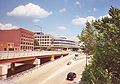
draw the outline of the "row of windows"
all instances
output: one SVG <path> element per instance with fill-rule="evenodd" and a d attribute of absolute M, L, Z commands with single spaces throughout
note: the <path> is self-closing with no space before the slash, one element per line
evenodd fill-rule
<path fill-rule="evenodd" d="M 50 42 L 38 42 L 41 44 L 50 44 Z"/>
<path fill-rule="evenodd" d="M 21 35 L 21 37 L 32 39 L 35 38 L 33 36 Z"/>
<path fill-rule="evenodd" d="M 35 45 L 33 43 L 23 42 L 21 42 L 21 44 L 31 45 Z"/>
<path fill-rule="evenodd" d="M 51 41 L 51 39 L 35 39 L 38 41 Z"/>
<path fill-rule="evenodd" d="M 31 34 L 21 33 L 21 37 L 23 37 L 33 39 L 34 37 L 35 36 Z"/>
<path fill-rule="evenodd" d="M 8 45 L 4 44 L 0 44 L 0 46 L 14 46 L 14 44 L 6 44 Z"/>
<path fill-rule="evenodd" d="M 21 49 L 33 49 L 33 47 L 29 46 L 21 46 Z"/>
<path fill-rule="evenodd" d="M 43 46 L 51 46 L 49 45 L 40 45 Z"/>
<path fill-rule="evenodd" d="M 66 40 L 58 39 L 54 39 L 54 41 L 60 41 L 69 42 L 76 43 L 74 41 Z"/>
<path fill-rule="evenodd" d="M 35 38 L 51 38 L 48 36 L 35 36 Z"/>
<path fill-rule="evenodd" d="M 64 43 L 60 42 L 54 42 L 51 44 L 65 44 L 72 45 L 76 45 L 73 43 L 68 43 L 62 42 Z"/>
<path fill-rule="evenodd" d="M 33 39 L 27 39 L 21 38 L 21 41 L 26 41 L 33 42 Z"/>
<path fill-rule="evenodd" d="M 26 31 L 21 31 L 21 34 L 32 36 L 34 34 L 32 32 Z"/>

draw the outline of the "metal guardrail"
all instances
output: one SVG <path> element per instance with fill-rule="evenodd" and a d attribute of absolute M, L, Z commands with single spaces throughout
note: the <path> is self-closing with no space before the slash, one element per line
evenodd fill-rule
<path fill-rule="evenodd" d="M 39 56 L 45 55 L 58 54 L 64 54 L 69 52 L 63 51 L 0 51 L 0 60 L 7 59 L 17 58 L 26 57 Z"/>

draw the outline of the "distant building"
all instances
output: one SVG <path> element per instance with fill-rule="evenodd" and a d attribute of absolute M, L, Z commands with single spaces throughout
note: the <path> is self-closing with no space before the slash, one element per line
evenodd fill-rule
<path fill-rule="evenodd" d="M 35 40 L 37 40 L 39 44 L 39 46 L 46 47 L 47 47 L 52 45 L 52 41 L 53 37 L 50 35 L 45 34 L 42 32 L 38 32 L 34 33 Z"/>
<path fill-rule="evenodd" d="M 25 29 L 21 28 L 17 29 L 7 30 L 0 30 L 0 42 L 6 42 L 3 44 L 7 44 L 7 42 L 10 42 L 10 45 L 13 45 L 15 51 L 16 48 L 15 47 L 19 48 L 19 50 L 33 50 L 34 48 L 34 33 Z M 8 49 L 3 49 L 6 50 Z"/>
<path fill-rule="evenodd" d="M 72 47 L 76 45 L 76 42 L 71 40 L 66 39 L 68 38 L 62 37 L 55 37 L 54 36 L 52 45 L 55 46 L 67 47 L 69 47 L 67 48 Z"/>
<path fill-rule="evenodd" d="M 41 48 L 46 47 L 50 47 L 55 49 L 56 48 L 58 49 L 63 48 L 61 49 L 67 48 L 71 48 L 78 47 L 78 43 L 76 41 L 68 40 L 67 38 L 63 37 L 58 37 L 46 34 L 45 34 L 42 32 L 38 32 L 34 33 L 35 40 L 37 40 L 39 44 L 40 49 Z"/>

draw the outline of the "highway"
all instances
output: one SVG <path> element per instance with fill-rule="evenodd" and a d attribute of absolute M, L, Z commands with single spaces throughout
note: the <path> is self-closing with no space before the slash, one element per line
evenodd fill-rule
<path fill-rule="evenodd" d="M 71 54 L 68 55 L 70 56 L 62 57 L 61 58 L 54 61 L 48 63 L 30 72 L 20 76 L 11 80 L 11 81 L 22 84 L 78 84 L 79 79 L 81 76 L 82 71 L 84 70 L 85 64 L 85 56 L 84 54 L 80 54 L 79 59 L 77 60 L 73 60 L 73 59 L 75 55 L 76 54 L 72 52 Z M 70 81 L 66 80 L 67 73 L 70 72 L 71 72 L 71 71 L 76 73 L 77 75 L 77 77 L 72 81 Z M 69 65 L 67 65 L 68 62 L 72 61 L 70 62 L 73 62 Z"/>

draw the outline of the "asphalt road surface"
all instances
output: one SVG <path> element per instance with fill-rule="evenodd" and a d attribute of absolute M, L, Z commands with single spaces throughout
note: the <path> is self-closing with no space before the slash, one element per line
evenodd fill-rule
<path fill-rule="evenodd" d="M 11 81 L 22 84 L 78 84 L 78 82 L 81 76 L 82 71 L 84 70 L 85 64 L 85 58 L 84 54 L 80 54 L 79 58 L 77 59 L 79 60 L 73 60 L 74 56 L 75 58 L 75 53 L 72 52 L 72 53 L 65 57 L 61 57 L 61 58 L 56 60 L 52 62 L 50 62 L 36 69 L 31 72 L 25 74 L 16 78 L 12 79 Z M 66 80 L 66 77 L 68 72 L 75 72 L 77 76 L 73 81 L 70 81 Z M 71 64 L 69 65 L 66 64 L 69 62 L 71 61 Z"/>

